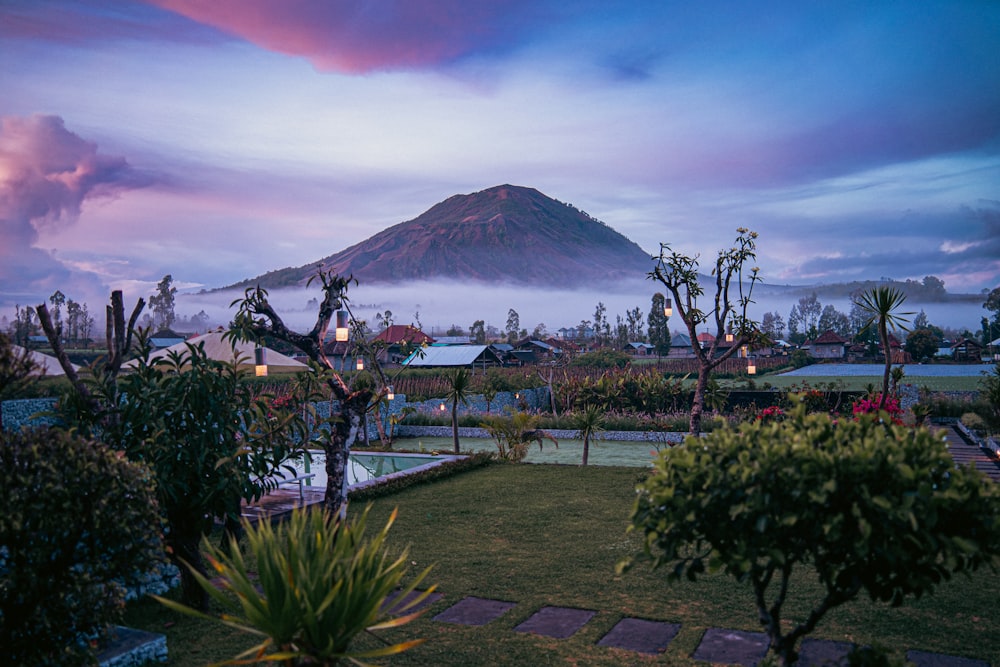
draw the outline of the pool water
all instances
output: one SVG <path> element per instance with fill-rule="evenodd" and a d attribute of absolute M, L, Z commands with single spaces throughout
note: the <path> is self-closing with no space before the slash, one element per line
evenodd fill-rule
<path fill-rule="evenodd" d="M 461 457 L 452 455 L 438 455 L 370 452 L 357 451 L 350 454 L 349 463 L 347 471 L 348 483 L 351 488 L 362 488 L 378 480 L 387 479 L 424 470 Z M 300 460 L 291 462 L 296 470 L 296 475 L 315 474 L 314 478 L 305 481 L 306 486 L 325 488 L 327 481 L 325 469 L 325 453 L 314 451 L 310 454 L 311 461 Z"/>

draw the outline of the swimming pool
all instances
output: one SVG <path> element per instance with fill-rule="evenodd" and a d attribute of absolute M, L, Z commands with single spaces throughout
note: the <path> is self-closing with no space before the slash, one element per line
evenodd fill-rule
<path fill-rule="evenodd" d="M 444 462 L 466 458 L 458 455 L 437 455 L 404 453 L 353 451 L 350 455 L 347 473 L 349 488 L 354 489 L 363 488 L 380 481 L 415 473 L 440 465 Z M 305 481 L 306 486 L 326 489 L 327 477 L 325 470 L 325 453 L 317 451 L 310 452 L 311 462 L 300 460 L 292 462 L 296 469 L 296 475 L 315 474 L 314 478 Z"/>

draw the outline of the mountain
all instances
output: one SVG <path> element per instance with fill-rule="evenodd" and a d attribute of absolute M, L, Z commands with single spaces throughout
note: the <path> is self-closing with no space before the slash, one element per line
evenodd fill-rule
<path fill-rule="evenodd" d="M 467 195 L 455 195 L 437 204 L 413 220 L 397 224 L 353 246 L 305 266 L 273 271 L 224 289 L 257 285 L 272 288 L 305 284 L 319 268 L 353 276 L 362 283 L 396 283 L 430 279 L 515 283 L 551 287 L 576 287 L 601 284 L 624 279 L 643 279 L 653 266 L 651 255 L 611 227 L 574 207 L 551 198 L 534 189 L 506 184 Z"/>

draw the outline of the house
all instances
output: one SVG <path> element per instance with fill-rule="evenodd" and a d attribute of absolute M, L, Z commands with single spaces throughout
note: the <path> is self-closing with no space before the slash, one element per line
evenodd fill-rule
<path fill-rule="evenodd" d="M 533 353 L 537 361 L 550 361 L 554 360 L 562 354 L 562 350 L 557 341 L 548 342 L 529 338 L 517 342 L 514 346 L 514 353 L 529 351 Z M 521 361 L 526 361 L 522 357 Z"/>
<path fill-rule="evenodd" d="M 655 356 L 656 352 L 656 347 L 651 344 L 643 342 L 629 342 L 622 350 L 635 357 Z"/>
<path fill-rule="evenodd" d="M 391 325 L 374 336 L 372 340 L 376 348 L 382 350 L 378 355 L 381 362 L 398 363 L 407 358 L 413 352 L 414 348 L 433 344 L 437 341 L 417 328 L 410 325 Z"/>
<path fill-rule="evenodd" d="M 166 358 L 173 353 L 183 355 L 189 354 L 188 346 L 202 346 L 208 358 L 229 363 L 238 363 L 238 367 L 254 369 L 256 365 L 256 354 L 257 346 L 251 342 L 225 338 L 224 332 L 216 331 L 193 337 L 181 343 L 153 352 L 149 356 L 149 362 L 159 358 Z M 269 372 L 290 373 L 308 370 L 308 365 L 293 359 L 275 350 L 262 346 L 264 363 Z M 123 364 L 122 369 L 135 369 L 138 365 L 138 360 L 132 360 Z"/>
<path fill-rule="evenodd" d="M 951 345 L 951 356 L 955 361 L 974 362 L 980 362 L 982 357 L 982 345 L 974 340 L 963 337 Z"/>
<path fill-rule="evenodd" d="M 676 333 L 671 337 L 670 348 L 667 358 L 691 358 L 695 357 L 689 336 L 680 333 Z"/>
<path fill-rule="evenodd" d="M 164 328 L 150 335 L 149 341 L 154 351 L 170 347 L 182 343 L 186 340 L 185 336 L 168 328 Z"/>
<path fill-rule="evenodd" d="M 502 365 L 502 361 L 488 345 L 467 345 L 439 346 L 433 345 L 416 351 L 403 361 L 402 365 L 409 367 L 467 367 L 473 369 L 480 367 L 484 370 L 488 367 Z"/>
<path fill-rule="evenodd" d="M 849 341 L 842 337 L 832 330 L 827 330 L 812 341 L 808 342 L 809 352 L 812 357 L 818 359 L 844 359 L 846 350 Z"/>

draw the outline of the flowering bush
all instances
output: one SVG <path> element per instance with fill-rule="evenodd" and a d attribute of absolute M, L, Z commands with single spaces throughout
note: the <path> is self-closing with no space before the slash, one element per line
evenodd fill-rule
<path fill-rule="evenodd" d="M 881 397 L 881 393 L 875 393 L 853 403 L 852 408 L 852 412 L 856 419 L 859 415 L 866 414 L 874 414 L 880 412 L 878 407 Z M 893 424 L 902 424 L 902 417 L 903 413 L 898 396 L 890 395 L 886 397 L 882 411 L 888 413 Z"/>
<path fill-rule="evenodd" d="M 759 413 L 756 420 L 766 423 L 780 421 L 784 421 L 785 413 L 779 406 L 769 406 Z"/>

